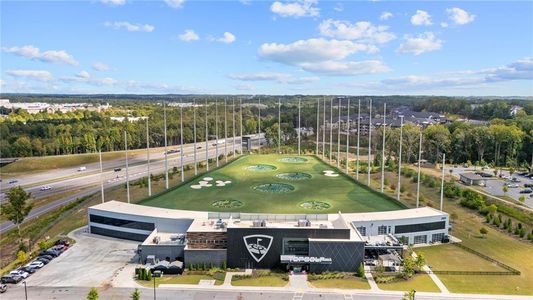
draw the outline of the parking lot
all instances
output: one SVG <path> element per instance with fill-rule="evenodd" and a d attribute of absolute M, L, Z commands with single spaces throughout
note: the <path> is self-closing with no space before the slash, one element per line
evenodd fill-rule
<path fill-rule="evenodd" d="M 513 198 L 517 203 L 520 196 L 524 196 L 525 200 L 524 204 L 529 207 L 533 209 L 533 197 L 530 197 L 531 194 L 521 194 L 520 191 L 525 189 L 524 184 L 533 184 L 533 179 L 524 176 L 520 176 L 516 173 L 512 176 L 516 178 L 521 182 L 515 182 L 519 187 L 509 188 L 507 193 L 503 193 L 503 186 L 507 181 L 499 177 L 495 177 L 487 178 L 485 187 L 482 187 L 482 190 L 492 195 L 497 196 L 507 196 Z M 452 174 L 459 180 L 459 174 L 464 173 L 474 172 L 481 171 L 481 168 L 474 169 L 473 167 L 465 168 L 461 166 L 455 167 L 446 167 L 446 173 L 451 169 L 453 170 Z M 494 169 L 489 168 L 482 171 L 484 172 L 494 175 Z M 502 176 L 509 176 L 509 171 L 502 171 Z"/>
<path fill-rule="evenodd" d="M 29 277 L 26 281 L 29 286 L 75 286 L 96 287 L 100 286 L 113 285 L 112 279 L 117 277 L 124 267 L 131 261 L 134 267 L 137 258 L 136 253 L 138 242 L 121 240 L 88 234 L 85 228 L 72 232 L 69 236 L 76 240 L 76 243 L 61 255 L 54 259 L 40 270 Z"/>

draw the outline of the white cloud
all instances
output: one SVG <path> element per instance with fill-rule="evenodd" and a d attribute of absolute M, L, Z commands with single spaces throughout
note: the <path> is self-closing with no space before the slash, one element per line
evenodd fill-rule
<path fill-rule="evenodd" d="M 335 20 L 329 19 L 321 22 L 318 29 L 323 36 L 340 39 L 357 40 L 373 43 L 386 43 L 396 38 L 394 34 L 387 31 L 389 26 L 374 26 L 371 22 L 363 21 L 357 22 L 353 24 L 347 21 Z"/>
<path fill-rule="evenodd" d="M 126 0 L 100 0 L 101 3 L 112 6 L 120 6 L 125 4 L 126 2 Z"/>
<path fill-rule="evenodd" d="M 233 86 L 236 90 L 243 91 L 250 91 L 255 90 L 255 86 L 253 84 L 245 83 L 241 83 L 243 84 L 238 84 Z"/>
<path fill-rule="evenodd" d="M 393 14 L 390 12 L 384 11 L 386 12 L 382 12 L 382 14 L 380 16 L 380 20 L 387 20 L 393 17 Z"/>
<path fill-rule="evenodd" d="M 302 17 L 315 17 L 320 15 L 320 9 L 316 6 L 318 2 L 317 0 L 296 0 L 298 1 L 285 2 L 285 3 L 278 1 L 273 2 L 270 8 L 272 12 L 279 15 L 283 17 L 293 17 L 297 18 Z"/>
<path fill-rule="evenodd" d="M 234 80 L 245 81 L 275 81 L 279 83 L 288 84 L 304 84 L 314 82 L 320 80 L 320 78 L 315 76 L 305 77 L 295 77 L 289 74 L 284 73 L 272 72 L 255 72 L 257 73 L 252 73 L 228 74 L 227 77 Z"/>
<path fill-rule="evenodd" d="M 177 9 L 178 8 L 182 8 L 183 4 L 186 1 L 184 0 L 164 0 L 164 1 L 169 7 Z"/>
<path fill-rule="evenodd" d="M 446 22 L 441 22 L 440 24 L 442 28 L 446 28 L 450 25 Z"/>
<path fill-rule="evenodd" d="M 411 53 L 415 55 L 419 55 L 423 53 L 432 51 L 440 49 L 442 47 L 443 41 L 439 39 L 437 39 L 435 35 L 431 32 L 425 32 L 425 33 L 414 36 L 407 35 L 404 37 L 404 41 L 397 50 L 397 52 L 402 53 Z"/>
<path fill-rule="evenodd" d="M 459 25 L 464 25 L 474 21 L 476 15 L 470 14 L 466 11 L 460 8 L 455 7 L 453 8 L 449 8 L 445 10 L 448 14 L 449 18 L 454 24 Z"/>
<path fill-rule="evenodd" d="M 428 12 L 421 10 L 417 10 L 415 14 L 410 19 L 412 24 L 416 26 L 427 25 L 425 26 L 432 25 L 431 17 Z"/>
<path fill-rule="evenodd" d="M 236 36 L 229 32 L 224 32 L 223 37 L 217 39 L 217 41 L 228 44 L 232 43 L 236 40 Z"/>
<path fill-rule="evenodd" d="M 53 80 L 53 77 L 51 73 L 47 71 L 41 70 L 8 70 L 6 73 L 11 76 L 16 77 L 22 77 L 35 80 L 47 82 Z"/>
<path fill-rule="evenodd" d="M 84 70 L 82 71 L 75 76 L 82 79 L 88 79 L 90 78 L 90 74 L 86 71 Z"/>
<path fill-rule="evenodd" d="M 199 40 L 199 37 L 197 33 L 196 34 L 194 30 L 187 29 L 189 30 L 185 30 L 184 33 L 180 34 L 178 37 L 179 39 L 183 41 L 188 42 Z"/>
<path fill-rule="evenodd" d="M 50 50 L 42 52 L 37 48 L 31 45 L 27 45 L 20 47 L 3 47 L 2 50 L 3 52 L 10 53 L 30 59 L 36 60 L 44 62 L 59 63 L 63 63 L 71 65 L 78 65 L 78 63 L 72 56 L 64 50 Z"/>
<path fill-rule="evenodd" d="M 342 12 L 344 10 L 344 6 L 343 3 L 339 3 L 341 2 L 337 3 L 336 4 L 333 9 L 338 12 Z"/>
<path fill-rule="evenodd" d="M 124 29 L 130 32 L 152 32 L 155 28 L 155 26 L 148 24 L 135 24 L 125 21 L 116 21 L 114 22 L 105 22 L 104 25 L 111 28 L 116 29 Z"/>
<path fill-rule="evenodd" d="M 369 73 L 387 72 L 389 69 L 384 63 L 378 60 L 356 61 L 343 61 L 350 55 L 360 52 L 374 53 L 378 51 L 377 47 L 345 40 L 341 41 L 337 40 L 319 39 L 300 40 L 290 44 L 278 44 L 276 43 L 264 44 L 259 48 L 259 56 L 265 59 L 285 64 L 299 67 L 303 70 L 316 73 L 322 73 L 328 75 L 348 76 Z"/>
<path fill-rule="evenodd" d="M 92 66 L 93 69 L 97 71 L 105 71 L 109 70 L 109 66 L 107 64 L 100 62 L 95 62 Z"/>

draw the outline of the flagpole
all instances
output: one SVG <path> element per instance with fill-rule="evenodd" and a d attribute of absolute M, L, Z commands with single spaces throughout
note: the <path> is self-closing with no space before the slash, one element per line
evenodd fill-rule
<path fill-rule="evenodd" d="M 349 174 L 349 147 L 350 127 L 350 98 L 348 98 L 347 107 L 347 118 L 346 137 L 346 159 L 345 163 L 346 173 Z"/>
<path fill-rule="evenodd" d="M 206 171 L 209 171 L 209 151 L 208 132 L 208 102 L 206 97 L 205 104 L 205 136 L 206 140 L 205 143 L 206 150 L 205 148 L 206 154 L 205 156 L 206 160 Z"/>
<path fill-rule="evenodd" d="M 342 98 L 338 98 L 338 120 L 337 125 L 338 125 L 337 143 L 337 158 L 336 160 L 337 164 L 337 168 L 341 167 L 340 166 L 340 138 L 341 124 L 340 120 L 341 116 L 341 110 Z"/>
<path fill-rule="evenodd" d="M 193 144 L 194 150 L 193 149 L 194 168 L 194 174 L 196 177 L 197 173 L 197 146 L 196 127 L 196 99 L 194 99 L 193 102 L 193 135 L 194 135 L 193 140 Z"/>
<path fill-rule="evenodd" d="M 403 116 L 400 116 L 400 137 L 399 152 L 398 171 L 398 176 L 397 195 L 397 199 L 399 202 L 400 198 L 401 192 L 400 193 L 401 185 L 401 170 L 402 156 L 402 152 L 403 132 Z"/>
<path fill-rule="evenodd" d="M 102 156 L 101 148 L 100 147 L 99 156 L 100 174 L 101 193 L 102 204 L 103 203 L 105 202 L 104 187 L 103 173 Z"/>
<path fill-rule="evenodd" d="M 148 121 L 149 123 L 148 117 L 146 117 L 146 139 L 147 163 L 147 171 L 148 179 L 147 177 L 148 183 L 148 196 L 151 196 L 152 194 L 151 186 L 150 159 L 150 154 L 149 135 L 149 126 Z"/>
<path fill-rule="evenodd" d="M 419 146 L 418 161 L 417 180 L 417 188 L 416 201 L 416 205 L 417 209 L 419 207 L 420 191 L 420 182 L 421 168 L 421 164 L 422 136 L 422 128 L 420 128 Z"/>
<path fill-rule="evenodd" d="M 368 137 L 368 150 L 367 169 L 367 184 L 370 188 L 371 184 L 371 149 L 372 129 L 372 99 L 369 99 L 369 118 Z"/>
<path fill-rule="evenodd" d="M 128 159 L 128 155 L 127 136 L 127 132 L 128 131 L 124 130 L 125 149 L 125 153 L 126 159 L 125 164 L 126 162 L 126 179 L 127 197 L 127 202 L 130 203 L 130 196 L 129 177 L 129 170 Z"/>
<path fill-rule="evenodd" d="M 356 159 L 356 178 L 358 181 L 359 177 L 359 170 L 360 150 L 360 114 L 361 102 L 359 98 L 358 101 L 358 111 L 357 130 L 357 140 Z"/>
<path fill-rule="evenodd" d="M 385 152 L 386 132 L 386 103 L 384 103 L 383 114 L 383 124 L 382 129 L 383 127 L 382 133 L 383 137 L 382 138 L 382 152 L 381 173 L 381 191 L 383 194 L 384 190 L 384 180 L 385 156 Z"/>
<path fill-rule="evenodd" d="M 164 157 L 165 177 L 165 188 L 168 189 L 169 187 L 168 168 L 168 151 L 167 146 L 168 148 L 167 135 L 167 123 L 166 106 L 166 102 L 164 101 L 163 100 L 164 118 L 164 150 L 165 152 Z"/>
<path fill-rule="evenodd" d="M 318 97 L 317 102 L 317 119 L 315 131 L 316 137 L 316 148 L 315 153 L 318 157 L 319 153 L 319 117 L 320 101 Z"/>
<path fill-rule="evenodd" d="M 184 144 L 183 133 L 183 102 L 181 102 L 180 109 L 180 155 L 180 160 L 181 178 L 181 182 L 184 182 L 184 147 L 183 142 Z"/>

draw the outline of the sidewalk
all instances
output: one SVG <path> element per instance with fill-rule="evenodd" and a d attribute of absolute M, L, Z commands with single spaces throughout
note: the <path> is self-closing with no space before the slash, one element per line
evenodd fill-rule
<path fill-rule="evenodd" d="M 422 270 L 426 272 L 437 286 L 440 289 L 441 293 L 450 294 L 449 290 L 447 288 L 442 282 L 430 269 L 427 265 L 422 266 Z M 417 258 L 417 254 L 413 251 L 412 253 L 412 257 L 415 259 Z"/>
<path fill-rule="evenodd" d="M 247 269 L 243 272 L 227 272 L 223 283 L 222 286 L 231 286 L 232 277 L 235 275 L 251 275 L 252 273 L 252 269 Z"/>
<path fill-rule="evenodd" d="M 365 266 L 365 276 L 371 288 L 369 289 L 372 291 L 380 291 L 380 289 L 379 287 L 372 276 L 370 268 L 367 266 Z"/>

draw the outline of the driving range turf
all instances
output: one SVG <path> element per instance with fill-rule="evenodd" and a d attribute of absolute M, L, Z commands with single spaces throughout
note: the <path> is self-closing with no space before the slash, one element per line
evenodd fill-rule
<path fill-rule="evenodd" d="M 308 214 L 364 212 L 385 211 L 402 209 L 406 207 L 391 198 L 371 190 L 313 156 L 279 155 L 245 155 L 222 167 L 196 177 L 167 192 L 142 200 L 139 204 L 149 206 L 176 209 L 200 211 L 215 211 L 261 213 L 304 213 Z M 221 200 L 236 200 L 241 203 L 238 207 L 224 206 L 212 204 Z M 287 173 L 306 173 L 312 178 L 296 176 L 296 180 L 292 180 L 288 177 L 277 177 L 277 175 Z M 328 203 L 329 207 L 325 206 L 301 205 L 305 203 L 318 201 Z M 213 179 L 201 184 L 211 184 L 212 186 L 198 188 L 199 183 L 207 177 Z M 217 186 L 216 181 L 231 182 L 223 186 Z M 334 171 L 333 176 L 326 176 L 323 171 Z M 272 183 L 272 190 L 267 188 Z M 301 159 L 291 159 L 297 157 Z M 286 188 L 288 184 L 291 188 Z"/>

